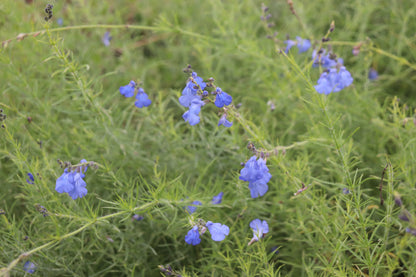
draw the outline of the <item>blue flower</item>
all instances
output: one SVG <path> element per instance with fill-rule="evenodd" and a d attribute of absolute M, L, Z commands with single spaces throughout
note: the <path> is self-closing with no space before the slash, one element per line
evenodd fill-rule
<path fill-rule="evenodd" d="M 285 53 L 287 54 L 291 48 L 297 44 L 296 41 L 291 40 L 287 40 L 283 42 L 288 46 L 286 46 Z"/>
<path fill-rule="evenodd" d="M 348 72 L 344 66 L 341 66 L 339 72 L 338 71 L 339 80 L 338 80 L 341 87 L 341 89 L 349 86 L 353 83 L 353 79 L 349 71 Z"/>
<path fill-rule="evenodd" d="M 222 192 L 221 191 L 218 195 L 214 196 L 212 200 L 212 204 L 220 204 L 222 202 L 222 198 L 224 193 Z"/>
<path fill-rule="evenodd" d="M 191 106 L 192 101 L 197 100 L 201 100 L 201 96 L 196 94 L 198 93 L 197 92 L 193 90 L 187 85 L 182 92 L 182 96 L 179 98 L 179 102 L 182 106 L 187 107 Z"/>
<path fill-rule="evenodd" d="M 135 213 L 132 217 L 132 220 L 140 221 L 144 219 L 144 217 L 140 215 L 136 214 Z"/>
<path fill-rule="evenodd" d="M 191 206 L 187 206 L 186 210 L 190 213 L 188 214 L 191 214 L 195 212 L 197 208 L 198 207 L 192 206 L 193 205 L 201 205 L 203 204 L 199 201 L 194 201 L 190 204 L 193 204 Z"/>
<path fill-rule="evenodd" d="M 102 40 L 102 41 L 105 46 L 109 46 L 110 44 L 110 42 L 112 38 L 110 35 L 110 32 L 108 31 L 103 35 Z"/>
<path fill-rule="evenodd" d="M 299 53 L 306 52 L 311 46 L 311 44 L 309 40 L 307 39 L 303 39 L 297 35 L 296 40 L 297 41 L 289 40 L 284 41 L 285 44 L 287 44 L 285 51 L 286 55 L 292 47 L 296 45 L 298 47 L 299 51 Z"/>
<path fill-rule="evenodd" d="M 343 192 L 342 190 L 343 194 L 348 195 L 346 194 L 350 194 L 350 192 L 348 188 L 343 188 Z"/>
<path fill-rule="evenodd" d="M 229 227 L 220 223 L 213 223 L 210 221 L 208 221 L 206 225 L 206 226 L 211 234 L 211 236 L 212 240 L 217 241 L 221 241 L 225 239 L 225 238 L 229 233 Z"/>
<path fill-rule="evenodd" d="M 81 198 L 87 194 L 86 184 L 83 178 L 85 177 L 84 173 L 86 172 L 87 168 L 86 166 L 83 174 L 80 166 L 75 170 L 68 173 L 68 169 L 65 169 L 63 174 L 58 178 L 56 182 L 56 186 L 55 190 L 59 193 L 68 193 L 71 197 L 73 199 Z M 86 160 L 81 160 L 81 163 L 86 163 Z"/>
<path fill-rule="evenodd" d="M 265 194 L 268 190 L 267 184 L 271 178 L 271 173 L 270 175 L 269 170 L 266 165 L 266 161 L 260 158 L 256 161 L 256 156 L 252 156 L 246 163 L 244 168 L 240 171 L 240 175 L 239 179 L 245 181 L 249 181 L 249 187 L 251 194 L 251 198 L 256 198 Z"/>
<path fill-rule="evenodd" d="M 313 64 L 312 66 L 315 67 L 321 66 L 325 68 L 328 68 L 333 67 L 337 65 L 337 61 L 331 59 L 329 54 L 325 55 L 326 51 L 325 49 L 322 49 L 322 53 L 321 54 L 317 54 L 317 52 L 315 49 L 312 54 Z M 338 59 L 338 63 L 343 64 L 343 60 L 342 59 Z"/>
<path fill-rule="evenodd" d="M 182 117 L 186 121 L 184 122 L 189 122 L 190 125 L 193 126 L 199 123 L 200 121 L 199 113 L 201 109 L 201 105 L 202 107 L 204 104 L 204 102 L 198 99 L 194 99 L 191 104 L 188 111 L 185 112 Z"/>
<path fill-rule="evenodd" d="M 231 127 L 233 124 L 233 122 L 229 122 L 226 118 L 226 114 L 222 115 L 222 116 L 219 121 L 218 126 L 223 125 L 226 127 Z"/>
<path fill-rule="evenodd" d="M 267 223 L 265 220 L 261 221 L 260 219 L 256 219 L 250 222 L 250 226 L 253 230 L 253 240 L 257 241 L 262 238 L 269 232 L 269 228 Z"/>
<path fill-rule="evenodd" d="M 199 233 L 198 226 L 194 226 L 190 231 L 188 231 L 187 235 L 185 237 L 185 242 L 191 245 L 196 245 L 200 243 L 201 241 Z"/>
<path fill-rule="evenodd" d="M 27 183 L 30 184 L 34 184 L 34 176 L 30 173 L 26 174 L 28 175 L 29 179 L 26 179 Z"/>
<path fill-rule="evenodd" d="M 216 90 L 215 106 L 216 106 L 219 108 L 221 108 L 225 106 L 230 105 L 232 101 L 232 97 L 225 92 L 222 91 L 221 88 L 217 87 Z"/>
<path fill-rule="evenodd" d="M 337 72 L 336 68 L 332 68 L 327 72 L 322 73 L 320 77 L 317 82 L 317 86 L 314 86 L 318 93 L 327 95 L 332 92 L 338 92 L 344 88 L 352 84 L 353 80 L 351 75 L 344 66 L 341 66 L 339 72 Z"/>
<path fill-rule="evenodd" d="M 189 107 L 192 103 L 193 100 L 200 100 L 201 98 L 200 94 L 199 96 L 198 93 L 199 88 L 202 92 L 205 88 L 206 84 L 201 77 L 198 77 L 196 72 L 192 72 L 191 78 L 187 81 L 186 85 L 182 92 L 182 96 L 179 99 L 180 104 L 185 107 Z M 197 84 L 193 83 L 196 82 Z"/>
<path fill-rule="evenodd" d="M 35 264 L 33 262 L 29 261 L 27 261 L 24 265 L 23 267 L 24 271 L 25 271 L 30 274 L 33 274 L 37 268 Z"/>
<path fill-rule="evenodd" d="M 141 87 L 140 89 L 139 87 L 136 97 L 137 101 L 135 102 L 135 106 L 139 108 L 141 108 L 149 106 L 152 102 L 148 97 L 148 96 Z"/>
<path fill-rule="evenodd" d="M 379 79 L 378 78 L 378 73 L 375 69 L 371 68 L 369 71 L 368 76 L 369 79 L 374 81 L 375 80 Z"/>
<path fill-rule="evenodd" d="M 60 26 L 64 25 L 63 24 L 63 19 L 62 18 L 58 18 L 57 20 L 57 24 Z"/>
<path fill-rule="evenodd" d="M 331 84 L 328 78 L 328 74 L 327 72 L 323 72 L 317 82 L 318 84 L 315 86 L 314 86 L 318 93 L 324 94 L 327 95 L 332 92 L 332 89 Z"/>
<path fill-rule="evenodd" d="M 197 76 L 197 74 L 196 72 L 192 72 L 192 76 L 191 74 L 192 79 L 199 85 L 194 84 L 191 80 L 188 81 L 187 86 L 188 86 L 195 92 L 199 91 L 197 90 L 199 89 L 204 90 L 206 86 L 206 84 L 201 77 Z"/>
<path fill-rule="evenodd" d="M 296 38 L 297 40 L 297 46 L 299 50 L 299 53 L 305 52 L 311 47 L 311 43 L 310 40 L 306 39 L 302 39 L 302 38 L 297 36 Z"/>
<path fill-rule="evenodd" d="M 249 183 L 249 187 L 251 196 L 252 198 L 256 198 L 260 196 L 263 196 L 268 190 L 268 185 L 264 183 L 258 182 L 252 182 L 254 183 Z"/>
<path fill-rule="evenodd" d="M 119 90 L 122 95 L 126 97 L 131 97 L 135 94 L 134 93 L 136 85 L 137 84 L 133 81 L 130 81 L 130 83 L 128 85 L 120 87 Z"/>

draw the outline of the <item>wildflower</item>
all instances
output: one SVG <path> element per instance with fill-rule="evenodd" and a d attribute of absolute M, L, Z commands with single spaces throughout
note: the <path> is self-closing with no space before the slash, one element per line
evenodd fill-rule
<path fill-rule="evenodd" d="M 256 198 L 265 194 L 268 190 L 267 184 L 271 178 L 271 173 L 270 175 L 269 170 L 266 165 L 266 161 L 260 158 L 256 161 L 256 156 L 252 156 L 246 163 L 244 168 L 240 171 L 240 175 L 239 179 L 245 181 L 249 181 L 249 187 L 251 194 L 251 198 Z"/>
<path fill-rule="evenodd" d="M 339 71 L 338 74 L 339 82 L 341 89 L 342 89 L 349 86 L 353 83 L 353 79 L 349 71 L 348 72 L 344 66 L 341 66 Z"/>
<path fill-rule="evenodd" d="M 287 40 L 283 42 L 288 46 L 286 46 L 285 53 L 287 54 L 291 48 L 297 44 L 296 41 L 291 40 Z"/>
<path fill-rule="evenodd" d="M 315 49 L 312 54 L 313 64 L 312 66 L 315 67 L 321 66 L 325 68 L 328 68 L 333 67 L 337 65 L 337 61 L 336 61 L 333 59 L 331 59 L 329 53 L 325 55 L 326 51 L 325 49 L 321 49 L 322 53 L 317 53 L 317 51 Z M 338 63 L 343 64 L 343 60 L 342 59 L 338 59 Z"/>
<path fill-rule="evenodd" d="M 148 97 L 148 96 L 141 87 L 140 89 L 139 87 L 136 97 L 137 101 L 135 102 L 135 106 L 139 108 L 141 108 L 149 106 L 152 102 Z"/>
<path fill-rule="evenodd" d="M 37 268 L 35 264 L 33 262 L 29 261 L 27 261 L 24 265 L 23 267 L 24 271 L 28 272 L 29 274 L 33 274 Z"/>
<path fill-rule="evenodd" d="M 63 19 L 62 18 L 58 18 L 57 20 L 57 24 L 60 26 L 64 25 L 63 24 Z"/>
<path fill-rule="evenodd" d="M 375 69 L 371 68 L 370 69 L 368 74 L 368 78 L 373 81 L 377 80 L 378 78 L 378 73 Z"/>
<path fill-rule="evenodd" d="M 232 101 L 232 97 L 225 92 L 220 89 L 222 88 L 217 87 L 216 90 L 216 96 L 214 104 L 219 108 L 221 108 L 225 106 L 230 105 Z"/>
<path fill-rule="evenodd" d="M 140 221 L 144 219 L 144 217 L 140 215 L 136 214 L 135 213 L 132 217 L 132 220 Z"/>
<path fill-rule="evenodd" d="M 179 99 L 179 103 L 183 106 L 185 107 L 189 107 L 194 100 L 201 100 L 201 96 L 196 94 L 198 93 L 197 92 L 192 90 L 190 87 L 186 86 L 182 92 L 182 96 Z"/>
<path fill-rule="evenodd" d="M 185 242 L 191 245 L 196 245 L 200 243 L 201 241 L 199 233 L 198 226 L 194 226 L 190 231 L 188 231 L 187 235 L 185 237 Z"/>
<path fill-rule="evenodd" d="M 296 38 L 297 40 L 297 46 L 299 50 L 299 53 L 305 52 L 311 47 L 311 43 L 310 40 L 306 39 L 302 39 L 302 38 L 297 36 Z"/>
<path fill-rule="evenodd" d="M 416 236 L 416 229 L 411 227 L 407 227 L 409 228 L 406 228 L 406 232 L 412 234 L 410 235 Z"/>
<path fill-rule="evenodd" d="M 206 84 L 201 77 L 197 76 L 197 74 L 196 72 L 192 72 L 190 80 L 187 82 L 187 86 L 188 86 L 193 90 L 196 92 L 200 89 L 200 90 L 204 90 L 206 86 Z M 197 84 L 193 83 L 196 82 Z"/>
<path fill-rule="evenodd" d="M 223 114 L 219 121 L 218 126 L 223 125 L 226 127 L 231 127 L 233 124 L 233 122 L 229 122 L 226 118 L 226 114 Z"/>
<path fill-rule="evenodd" d="M 256 241 L 260 240 L 262 238 L 269 232 L 269 228 L 267 223 L 265 220 L 261 221 L 260 219 L 256 219 L 250 222 L 250 227 L 252 228 L 253 232 L 253 237 L 251 241 L 250 240 L 249 245 Z"/>
<path fill-rule="evenodd" d="M 317 86 L 314 86 L 318 93 L 327 95 L 332 92 L 338 92 L 344 88 L 352 84 L 353 80 L 350 73 L 346 69 L 344 66 L 341 66 L 339 71 L 337 72 L 336 68 L 329 69 L 329 72 L 323 72 L 317 82 Z"/>
<path fill-rule="evenodd" d="M 213 223 L 210 221 L 208 221 L 206 225 L 206 226 L 211 234 L 211 236 L 212 240 L 217 241 L 221 241 L 225 239 L 225 238 L 229 233 L 229 227 L 220 223 Z"/>
<path fill-rule="evenodd" d="M 342 190 L 343 194 L 348 195 L 346 194 L 350 194 L 350 192 L 348 188 L 343 188 L 343 192 Z"/>
<path fill-rule="evenodd" d="M 191 214 L 195 212 L 197 208 L 196 206 L 195 208 L 195 205 L 201 205 L 203 204 L 199 201 L 194 201 L 190 204 L 192 204 L 191 206 L 187 206 L 186 210 Z M 192 206 L 193 204 L 194 206 Z"/>
<path fill-rule="evenodd" d="M 214 196 L 212 200 L 212 204 L 220 204 L 222 202 L 222 198 L 224 193 L 222 192 L 221 191 L 218 195 Z"/>
<path fill-rule="evenodd" d="M 199 113 L 201 109 L 201 105 L 202 107 L 204 104 L 204 102 L 198 99 L 194 99 L 191 104 L 188 111 L 185 112 L 182 117 L 186 121 L 184 122 L 189 122 L 190 125 L 193 126 L 199 123 L 200 121 Z"/>
<path fill-rule="evenodd" d="M 131 97 L 135 94 L 134 93 L 136 85 L 137 84 L 133 81 L 130 81 L 130 83 L 128 85 L 120 87 L 119 90 L 122 95 L 126 97 Z"/>
<path fill-rule="evenodd" d="M 314 86 L 318 93 L 324 94 L 327 95 L 332 92 L 332 88 L 330 82 L 328 78 L 328 74 L 327 72 L 323 72 L 317 82 L 317 84 L 318 85 Z"/>
<path fill-rule="evenodd" d="M 108 31 L 103 35 L 102 40 L 102 41 L 105 46 L 109 46 L 110 44 L 110 42 L 112 38 L 110 35 L 110 32 Z"/>
<path fill-rule="evenodd" d="M 31 173 L 27 173 L 27 174 L 29 178 L 30 179 L 26 179 L 26 180 L 28 184 L 34 184 L 34 177 Z"/>
<path fill-rule="evenodd" d="M 58 178 L 56 182 L 56 186 L 55 190 L 59 193 L 68 193 L 71 197 L 73 199 L 81 198 L 87 194 L 86 184 L 83 178 L 85 177 L 84 173 L 88 170 L 86 166 L 84 172 L 81 171 L 81 168 L 76 168 L 78 169 L 72 171 L 68 171 L 68 168 L 65 169 L 63 174 Z M 80 163 L 85 163 L 87 162 L 84 158 Z"/>

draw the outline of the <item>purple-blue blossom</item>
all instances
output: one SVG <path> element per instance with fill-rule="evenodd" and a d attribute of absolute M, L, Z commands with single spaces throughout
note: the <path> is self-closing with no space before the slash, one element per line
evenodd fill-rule
<path fill-rule="evenodd" d="M 198 226 L 194 226 L 190 231 L 188 231 L 187 235 L 185 237 L 185 242 L 191 245 L 198 245 L 201 241 L 200 237 L 199 232 Z"/>
<path fill-rule="evenodd" d="M 191 104 L 188 111 L 185 112 L 182 117 L 186 121 L 184 122 L 189 122 L 190 125 L 193 126 L 199 123 L 200 121 L 199 112 L 200 114 L 201 106 L 205 105 L 204 104 L 204 102 L 198 99 L 194 99 Z"/>
<path fill-rule="evenodd" d="M 228 94 L 225 92 L 220 89 L 222 88 L 217 87 L 216 90 L 216 96 L 214 104 L 219 108 L 230 105 L 232 101 L 232 97 Z"/>
<path fill-rule="evenodd" d="M 292 40 L 287 40 L 283 42 L 286 44 L 285 53 L 287 54 L 291 48 L 297 44 L 297 42 Z"/>
<path fill-rule="evenodd" d="M 257 241 L 265 236 L 269 231 L 268 223 L 265 220 L 261 221 L 260 219 L 256 219 L 250 222 L 250 228 L 252 228 L 253 232 L 253 240 Z"/>
<path fill-rule="evenodd" d="M 132 217 L 132 220 L 140 221 L 144 219 L 144 217 L 140 215 L 136 214 L 135 213 Z"/>
<path fill-rule="evenodd" d="M 218 195 L 214 196 L 213 195 L 212 204 L 220 204 L 222 202 L 222 198 L 224 193 L 222 192 L 221 191 Z"/>
<path fill-rule="evenodd" d="M 292 40 L 287 40 L 283 42 L 288 46 L 286 46 L 285 53 L 287 54 L 292 47 L 296 45 L 298 47 L 299 51 L 299 53 L 306 52 L 311 46 L 310 40 L 306 39 L 302 39 L 301 37 L 297 36 L 296 39 L 296 41 Z"/>
<path fill-rule="evenodd" d="M 120 87 L 119 90 L 122 95 L 126 97 L 131 97 L 135 94 L 134 93 L 136 87 L 136 83 L 134 81 L 130 81 L 130 83 L 128 85 Z"/>
<path fill-rule="evenodd" d="M 83 173 L 80 166 L 76 170 L 70 171 L 66 168 L 63 173 L 56 181 L 56 186 L 55 190 L 59 193 L 68 193 L 71 198 L 74 199 L 81 198 L 87 194 L 86 184 L 83 178 L 85 177 L 84 173 L 88 170 L 86 166 Z M 80 163 L 85 163 L 87 162 L 84 158 Z"/>
<path fill-rule="evenodd" d="M 194 213 L 196 211 L 197 207 L 194 206 L 201 205 L 203 204 L 199 201 L 194 201 L 190 204 L 193 204 L 189 206 L 188 205 L 186 209 L 189 213 L 190 214 Z"/>
<path fill-rule="evenodd" d="M 325 55 L 326 51 L 325 49 L 321 49 L 322 53 L 319 54 L 318 55 L 316 50 L 314 50 L 312 54 L 313 64 L 312 66 L 315 67 L 321 66 L 325 68 L 328 68 L 333 67 L 337 65 L 337 63 L 343 64 L 343 60 L 341 59 L 339 59 L 336 61 L 330 58 L 330 54 L 329 53 Z"/>
<path fill-rule="evenodd" d="M 105 46 L 109 46 L 110 44 L 110 42 L 112 38 L 110 35 L 110 32 L 108 31 L 103 35 L 102 40 L 102 41 Z"/>
<path fill-rule="evenodd" d="M 368 74 L 368 78 L 373 81 L 377 80 L 378 78 L 378 73 L 375 69 L 371 68 L 370 69 Z"/>
<path fill-rule="evenodd" d="M 206 224 L 206 226 L 211 234 L 211 236 L 212 240 L 217 241 L 221 241 L 225 239 L 225 238 L 229 233 L 229 227 L 220 223 L 214 223 L 210 221 L 209 220 Z"/>
<path fill-rule="evenodd" d="M 26 262 L 23 266 L 24 271 L 25 271 L 30 274 L 33 274 L 37 268 L 35 264 L 34 263 L 30 261 L 26 261 Z"/>
<path fill-rule="evenodd" d="M 218 126 L 222 125 L 226 127 L 231 127 L 233 124 L 233 122 L 228 121 L 226 118 L 227 115 L 225 114 L 223 114 L 220 119 L 218 125 Z"/>
<path fill-rule="evenodd" d="M 310 40 L 306 39 L 302 39 L 302 38 L 298 36 L 296 37 L 297 41 L 297 46 L 299 50 L 299 53 L 305 52 L 311 47 L 311 43 Z"/>
<path fill-rule="evenodd" d="M 144 91 L 142 88 L 139 88 L 137 93 L 136 98 L 135 106 L 139 108 L 141 108 L 149 106 L 152 102 L 148 97 L 148 96 Z"/>
<path fill-rule="evenodd" d="M 266 161 L 260 158 L 256 161 L 256 156 L 252 156 L 245 164 L 245 167 L 240 171 L 240 175 L 239 179 L 245 181 L 249 181 L 249 187 L 251 194 L 251 198 L 256 198 L 265 194 L 268 190 L 268 186 L 267 184 L 270 180 L 272 175 L 269 172 L 269 170 L 266 165 Z"/>
<path fill-rule="evenodd" d="M 353 82 L 353 79 L 351 75 L 344 66 L 341 66 L 338 72 L 336 68 L 329 69 L 329 72 L 323 72 L 317 82 L 317 85 L 314 86 L 318 93 L 327 95 L 333 92 L 338 92 L 346 87 L 350 86 Z"/>
<path fill-rule="evenodd" d="M 31 173 L 27 173 L 27 174 L 29 178 L 30 179 L 26 179 L 27 183 L 30 184 L 34 184 L 34 177 Z"/>

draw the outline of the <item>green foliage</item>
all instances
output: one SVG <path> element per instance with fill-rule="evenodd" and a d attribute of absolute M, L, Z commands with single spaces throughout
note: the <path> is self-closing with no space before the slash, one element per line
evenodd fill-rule
<path fill-rule="evenodd" d="M 5 1 L 0 3 L 1 41 L 5 41 L 0 49 L 0 107 L 7 116 L 0 131 L 0 208 L 5 212 L 0 217 L 0 275 L 24 276 L 23 265 L 28 259 L 37 265 L 35 276 L 160 276 L 160 266 L 170 265 L 177 276 L 412 276 L 416 267 L 415 238 L 404 230 L 416 223 L 400 221 L 397 216 L 405 209 L 415 215 L 416 145 L 415 92 L 415 7 L 412 1 L 361 0 L 347 1 L 294 1 L 295 17 L 285 0 L 266 3 L 275 26 L 269 29 L 261 22 L 261 1 L 96 1 L 55 1 L 50 23 L 44 21 L 46 1 Z M 204 78 L 214 77 L 218 85 L 233 97 L 233 103 L 242 105 L 234 114 L 234 125 L 230 128 L 219 127 L 217 110 L 207 105 L 202 110 L 200 124 L 191 127 L 181 119 L 185 110 L 177 101 L 188 77 L 181 70 L 188 64 Z M 311 39 L 318 48 L 332 21 L 336 27 L 328 43 L 354 76 L 354 84 L 338 93 L 322 96 L 313 89 L 321 69 L 311 68 L 311 52 L 278 54 L 287 34 Z M 252 199 L 246 183 L 238 179 L 241 165 L 253 155 L 245 146 L 252 141 L 259 151 L 275 153 L 266 160 L 272 176 L 266 196 Z M 100 168 L 86 172 L 87 196 L 76 200 L 55 191 L 55 181 L 63 172 L 56 159 L 76 164 L 82 159 L 96 162 Z M 230 226 L 230 234 L 223 242 L 214 242 L 205 233 L 199 246 L 185 244 L 184 237 L 198 217 Z M 148 108 L 137 109 L 132 100 L 121 96 L 117 89 L 131 80 L 139 81 L 153 102 Z M 267 221 L 271 230 L 265 238 L 249 246 L 252 234 L 249 224 L 255 217 Z M 202 202 L 196 213 L 189 215 L 183 208 L 196 199 Z M 371 66 L 379 72 L 379 80 L 370 81 L 367 77 Z M 101 38 L 107 30 L 113 38 L 108 48 L 103 45 Z M 225 192 L 221 205 L 211 205 L 212 196 Z M 394 191 L 400 194 L 404 205 L 398 208 L 394 201 Z M 265 36 L 279 31 L 277 45 Z M 34 174 L 35 184 L 26 183 L 28 171 Z M 360 55 L 354 56 L 351 49 L 361 43 Z M 143 221 L 131 220 L 134 214 L 144 215 Z M 39 204 L 48 210 L 48 217 L 39 212 Z M 304 183 L 309 188 L 294 197 Z M 270 252 L 273 246 L 278 246 L 279 254 Z M 56 19 L 63 18 L 63 27 L 58 26 Z M 384 203 L 380 203 L 380 184 Z M 347 187 L 350 194 L 341 193 Z"/>

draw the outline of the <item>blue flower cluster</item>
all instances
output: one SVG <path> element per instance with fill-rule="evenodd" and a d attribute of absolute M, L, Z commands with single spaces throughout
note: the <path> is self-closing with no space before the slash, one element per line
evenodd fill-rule
<path fill-rule="evenodd" d="M 245 167 L 240 171 L 240 175 L 239 179 L 245 181 L 249 181 L 249 187 L 251 194 L 251 198 L 256 198 L 265 194 L 268 190 L 268 186 L 267 184 L 271 178 L 268 167 L 266 165 L 266 161 L 261 158 L 257 160 L 256 156 L 252 156 L 245 164 Z"/>
<path fill-rule="evenodd" d="M 34 184 L 34 180 L 35 182 L 33 174 L 29 173 L 27 174 L 29 178 L 30 179 L 26 179 L 26 182 L 29 184 Z"/>
<path fill-rule="evenodd" d="M 56 185 L 55 190 L 59 193 L 68 193 L 71 198 L 74 199 L 81 198 L 87 194 L 86 184 L 83 179 L 88 166 L 80 166 L 72 169 L 72 171 L 68 170 L 68 168 L 65 168 L 64 172 L 56 181 Z M 84 159 L 79 162 L 82 164 L 84 164 L 88 162 Z"/>
<path fill-rule="evenodd" d="M 190 229 L 185 237 L 185 242 L 191 245 L 198 245 L 201 241 L 200 235 L 203 235 L 206 231 L 207 227 L 211 235 L 211 239 L 215 241 L 221 241 L 225 239 L 225 238 L 229 233 L 229 227 L 220 223 L 214 223 L 210 221 L 209 221 L 204 225 L 197 225 L 193 226 L 191 230 Z M 201 228 L 201 233 L 200 233 L 199 229 Z"/>
<path fill-rule="evenodd" d="M 318 93 L 327 95 L 333 92 L 338 92 L 344 88 L 349 86 L 353 83 L 353 79 L 349 71 L 347 71 L 345 67 L 341 66 L 338 72 L 337 68 L 332 68 L 327 72 L 323 72 L 317 82 L 317 86 L 314 86 Z"/>
<path fill-rule="evenodd" d="M 324 49 L 319 50 L 321 51 L 314 50 L 312 54 L 312 58 L 313 62 L 312 66 L 314 67 L 318 67 L 320 66 L 324 68 L 329 68 L 337 66 L 337 64 L 343 65 L 343 59 L 341 58 L 336 59 L 331 57 L 330 53 L 326 54 L 326 50 Z"/>
<path fill-rule="evenodd" d="M 187 82 L 185 87 L 182 92 L 182 94 L 179 98 L 179 103 L 183 106 L 190 109 L 184 113 L 182 116 L 186 123 L 187 121 L 192 127 L 200 122 L 200 118 L 199 114 L 202 106 L 211 101 L 208 98 L 209 94 L 207 90 L 204 90 L 208 87 L 214 87 L 212 78 L 209 83 L 204 82 L 202 78 L 198 76 L 196 72 L 192 72 Z M 214 102 L 215 106 L 219 108 L 224 108 L 232 103 L 232 98 L 230 95 L 223 91 L 217 86 L 212 94 L 216 95 Z M 231 127 L 233 123 L 226 119 L 226 111 L 219 121 L 218 126 L 223 125 L 226 127 Z"/>
<path fill-rule="evenodd" d="M 292 47 L 296 45 L 298 47 L 299 53 L 301 53 L 305 52 L 311 47 L 311 43 L 310 40 L 306 39 L 302 39 L 301 37 L 297 36 L 296 39 L 296 41 L 292 40 L 287 40 L 283 42 L 288 46 L 286 46 L 285 53 L 287 54 Z"/>
<path fill-rule="evenodd" d="M 321 66 L 322 67 L 327 68 L 327 70 L 321 74 L 316 86 L 314 86 L 317 92 L 323 94 L 327 95 L 333 92 L 338 92 L 343 89 L 349 86 L 353 83 L 353 79 L 349 71 L 346 70 L 345 66 L 343 66 L 343 59 L 341 58 L 335 59 L 335 57 L 332 57 L 330 53 L 326 54 L 326 49 L 322 49 L 319 51 L 314 50 L 312 56 L 313 63 L 313 67 Z"/>
<path fill-rule="evenodd" d="M 127 98 L 131 97 L 133 96 L 136 89 L 137 88 L 137 91 L 135 105 L 136 107 L 141 108 L 149 106 L 152 102 L 148 97 L 148 96 L 141 87 L 137 87 L 137 86 L 136 82 L 132 81 L 128 84 L 128 85 L 120 87 L 119 90 L 121 94 Z"/>

